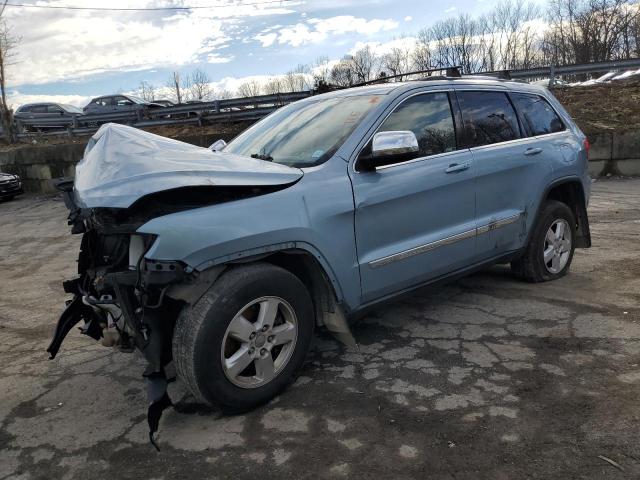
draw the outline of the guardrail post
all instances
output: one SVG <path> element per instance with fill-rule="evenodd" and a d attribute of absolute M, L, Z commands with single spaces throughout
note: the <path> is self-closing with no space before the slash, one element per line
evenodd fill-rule
<path fill-rule="evenodd" d="M 15 119 L 16 129 L 18 133 L 22 133 L 23 132 L 23 128 L 22 123 L 19 119 Z"/>
<path fill-rule="evenodd" d="M 549 88 L 553 88 L 555 84 L 555 64 L 551 64 L 550 67 L 550 73 Z"/>
<path fill-rule="evenodd" d="M 220 104 L 219 100 L 215 100 L 214 103 L 215 104 L 214 109 L 216 113 L 220 113 Z"/>

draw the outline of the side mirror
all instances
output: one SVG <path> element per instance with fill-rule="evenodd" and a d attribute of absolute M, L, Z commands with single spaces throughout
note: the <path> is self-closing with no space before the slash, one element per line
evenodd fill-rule
<path fill-rule="evenodd" d="M 223 139 L 219 139 L 211 145 L 210 144 L 209 149 L 215 152 L 221 151 L 227 144 Z"/>
<path fill-rule="evenodd" d="M 371 149 L 371 153 L 360 158 L 358 162 L 359 169 L 366 170 L 372 170 L 377 167 L 397 163 L 419 157 L 419 147 L 417 139 L 414 133 L 410 131 L 386 131 L 376 133 L 372 140 Z"/>

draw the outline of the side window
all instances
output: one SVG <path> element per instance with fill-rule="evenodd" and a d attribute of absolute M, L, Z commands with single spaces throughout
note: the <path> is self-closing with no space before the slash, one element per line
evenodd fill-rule
<path fill-rule="evenodd" d="M 455 130 L 449 98 L 447 93 L 428 93 L 412 97 L 400 104 L 396 109 L 384 122 L 377 132 L 406 130 L 411 131 L 416 135 L 420 150 L 420 156 L 428 156 L 456 150 L 456 139 Z"/>
<path fill-rule="evenodd" d="M 467 137 L 472 147 L 493 144 L 512 140 L 520 138 L 520 131 L 515 111 L 506 94 L 502 92 L 478 91 L 463 91 L 458 93 L 458 98 L 462 112 L 465 131 Z"/>
<path fill-rule="evenodd" d="M 525 127 L 530 135 L 541 135 L 553 133 L 565 130 L 565 126 L 554 110 L 545 99 L 537 95 L 516 93 L 512 94 L 512 98 L 525 123 Z"/>
<path fill-rule="evenodd" d="M 62 109 L 59 106 L 55 105 L 48 105 L 47 108 L 48 113 L 52 113 L 59 114 L 64 113 Z"/>
<path fill-rule="evenodd" d="M 125 97 L 119 96 L 120 97 L 116 97 L 116 105 L 119 106 L 129 106 L 134 104 L 135 103 Z"/>
<path fill-rule="evenodd" d="M 33 113 L 46 113 L 47 111 L 46 105 L 35 105 L 31 107 L 30 112 Z"/>

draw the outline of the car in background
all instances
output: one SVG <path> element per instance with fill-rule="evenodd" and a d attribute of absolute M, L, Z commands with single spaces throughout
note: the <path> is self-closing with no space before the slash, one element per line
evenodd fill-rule
<path fill-rule="evenodd" d="M 158 100 L 153 100 L 153 102 L 152 103 L 161 105 L 165 107 L 169 107 L 177 105 L 176 104 L 170 100 L 164 99 L 160 99 Z"/>
<path fill-rule="evenodd" d="M 74 123 L 74 119 L 83 115 L 83 111 L 79 108 L 69 104 L 53 103 L 33 103 L 20 106 L 15 112 L 14 117 L 20 126 L 19 130 L 28 130 L 59 129 L 66 128 Z"/>
<path fill-rule="evenodd" d="M 0 172 L 0 200 L 11 200 L 16 196 L 24 192 L 21 180 L 19 176 L 14 174 Z"/>
<path fill-rule="evenodd" d="M 151 109 L 158 108 L 163 108 L 167 105 L 157 102 L 148 102 L 143 99 L 132 95 L 118 94 L 99 97 L 92 99 L 83 109 L 84 114 L 97 114 L 123 112 L 133 112 L 147 108 Z"/>

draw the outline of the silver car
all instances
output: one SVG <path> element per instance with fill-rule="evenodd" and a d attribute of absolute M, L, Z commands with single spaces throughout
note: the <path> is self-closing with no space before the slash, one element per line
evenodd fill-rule
<path fill-rule="evenodd" d="M 58 129 L 65 128 L 74 123 L 74 119 L 83 115 L 83 111 L 77 107 L 68 104 L 52 103 L 33 103 L 20 106 L 15 112 L 14 117 L 19 126 L 19 130 L 27 130 Z"/>

